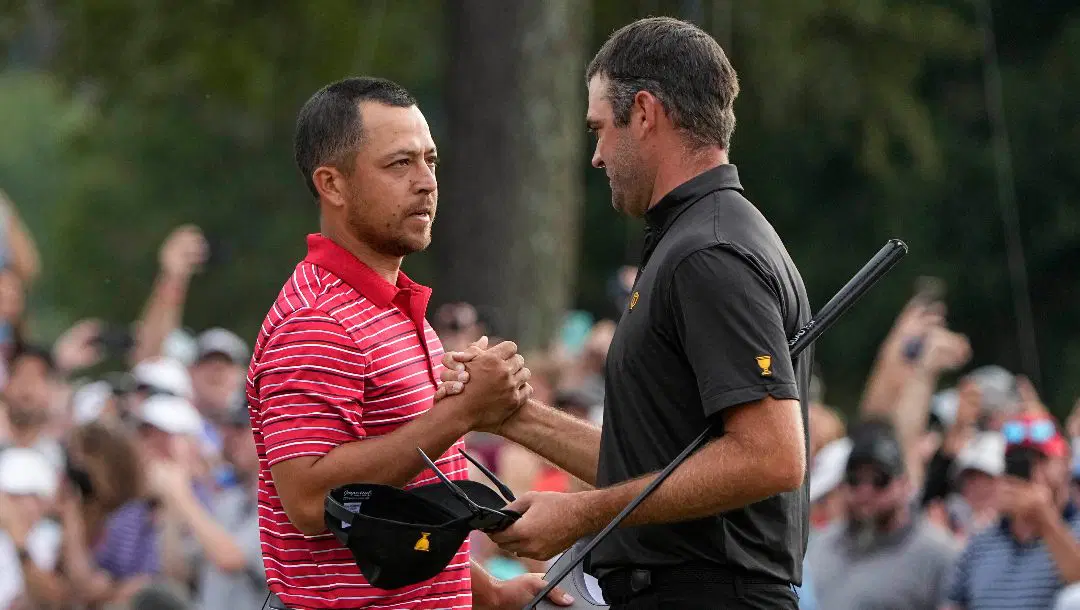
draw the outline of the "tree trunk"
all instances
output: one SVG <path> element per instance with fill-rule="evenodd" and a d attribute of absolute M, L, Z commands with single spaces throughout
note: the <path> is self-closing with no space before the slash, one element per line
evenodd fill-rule
<path fill-rule="evenodd" d="M 493 0 L 452 0 L 448 4 L 447 140 L 439 145 L 445 159 L 440 174 L 440 207 L 434 243 L 437 302 L 466 301 L 494 315 L 494 333 L 517 341 L 522 349 L 542 348 L 551 340 L 572 300 L 579 235 L 580 210 L 584 199 L 584 119 L 586 94 L 583 75 L 589 19 L 587 4 L 569 0 L 537 2 L 500 2 Z"/>

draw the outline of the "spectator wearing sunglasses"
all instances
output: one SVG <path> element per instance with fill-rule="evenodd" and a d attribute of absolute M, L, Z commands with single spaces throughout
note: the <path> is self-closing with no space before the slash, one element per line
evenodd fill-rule
<path fill-rule="evenodd" d="M 895 608 L 936 610 L 944 596 L 946 581 L 956 554 L 947 534 L 913 511 L 913 490 L 905 466 L 904 452 L 892 426 L 886 422 L 868 421 L 857 425 L 850 436 L 852 440 L 841 489 L 844 498 L 842 519 L 811 540 L 806 558 L 813 594 L 819 607 L 834 610 L 877 608 Z"/>
<path fill-rule="evenodd" d="M 1004 422 L 1001 430 L 1006 442 L 1005 457 L 1005 475 L 999 485 L 999 508 L 1003 516 L 998 524 L 983 531 L 971 538 L 957 564 L 949 592 L 950 610 L 981 610 L 1001 608 L 1019 610 L 1051 607 L 1062 588 L 1080 581 L 1080 516 L 1070 500 L 1069 489 L 1071 453 L 1067 442 L 1050 416 L 1044 413 L 1031 413 Z"/>

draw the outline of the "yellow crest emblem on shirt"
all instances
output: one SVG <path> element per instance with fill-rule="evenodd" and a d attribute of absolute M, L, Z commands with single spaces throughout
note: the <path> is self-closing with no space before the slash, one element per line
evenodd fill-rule
<path fill-rule="evenodd" d="M 771 365 L 771 356 L 767 355 L 762 355 L 755 358 L 760 371 L 761 376 L 765 377 L 772 376 Z"/>
<path fill-rule="evenodd" d="M 430 533 L 426 532 L 422 532 L 421 537 L 414 546 L 414 550 L 418 551 L 427 552 L 430 550 L 430 544 L 429 539 Z"/>
<path fill-rule="evenodd" d="M 629 303 L 629 309 L 632 310 L 636 305 L 639 299 L 639 292 L 634 291 L 631 296 Z"/>

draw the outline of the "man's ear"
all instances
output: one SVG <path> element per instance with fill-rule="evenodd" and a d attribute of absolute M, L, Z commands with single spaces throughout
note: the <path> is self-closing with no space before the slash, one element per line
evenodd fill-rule
<path fill-rule="evenodd" d="M 642 135 L 647 132 L 654 131 L 664 122 L 668 122 L 666 111 L 658 98 L 649 91 L 642 90 L 636 93 L 631 108 L 631 114 L 630 127 L 636 130 L 638 134 Z"/>
<path fill-rule="evenodd" d="M 347 201 L 346 194 L 347 184 L 343 173 L 335 167 L 328 165 L 324 165 L 316 168 L 313 172 L 312 179 L 320 200 L 324 201 L 336 207 L 343 207 Z"/>

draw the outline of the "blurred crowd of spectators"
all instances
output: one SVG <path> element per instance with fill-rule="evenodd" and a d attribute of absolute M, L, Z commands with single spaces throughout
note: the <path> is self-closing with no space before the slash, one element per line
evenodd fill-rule
<path fill-rule="evenodd" d="M 0 610 L 110 608 L 140 610 L 260 608 L 267 593 L 261 559 L 255 489 L 258 466 L 242 393 L 251 348 L 226 327 L 190 332 L 182 323 L 188 286 L 208 257 L 207 242 L 196 226 L 178 227 L 159 248 L 159 271 L 139 319 L 131 326 L 111 326 L 96 320 L 80 320 L 49 347 L 26 341 L 26 295 L 41 271 L 37 249 L 10 201 L 0 200 Z M 814 377 L 810 411 L 810 497 L 813 528 L 800 595 L 805 609 L 1080 609 L 1072 584 L 1080 581 L 1080 466 L 1070 447 L 1080 447 L 1080 414 L 1058 423 L 1027 380 L 995 365 L 973 368 L 968 339 L 949 328 L 943 302 L 917 297 L 897 317 L 871 369 L 860 404 L 842 411 L 827 404 L 823 375 Z M 536 398 L 601 424 L 604 391 L 603 365 L 616 323 L 575 311 L 547 351 L 526 354 Z M 585 485 L 520 446 L 476 432 L 466 439 L 471 450 L 519 495 L 531 490 L 572 491 Z M 447 351 L 460 350 L 483 335 L 499 337 L 497 325 L 468 303 L 451 303 L 429 313 Z M 545 571 L 546 565 L 505 555 L 484 536 L 474 535 L 475 556 L 498 578 Z M 611 295 L 617 312 L 627 296 L 636 270 L 624 267 L 613 276 Z M 88 376 L 109 361 L 123 361 L 122 370 Z"/>
<path fill-rule="evenodd" d="M 255 494 L 258 463 L 242 392 L 251 352 L 243 339 L 223 327 L 192 333 L 181 325 L 189 283 L 209 254 L 205 238 L 195 226 L 178 227 L 162 244 L 159 270 L 139 320 L 131 325 L 110 325 L 98 320 L 81 320 L 49 347 L 26 339 L 26 296 L 39 272 L 37 249 L 10 201 L 0 196 L 0 350 L 0 601 L 0 610 L 129 608 L 144 610 L 261 608 L 267 594 L 261 556 Z M 117 371 L 88 376 L 111 362 L 121 362 Z"/>

